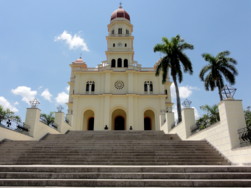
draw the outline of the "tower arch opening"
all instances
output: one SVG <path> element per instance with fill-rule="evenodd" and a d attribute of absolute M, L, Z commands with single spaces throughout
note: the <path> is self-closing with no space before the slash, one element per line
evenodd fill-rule
<path fill-rule="evenodd" d="M 114 59 L 112 59 L 111 64 L 112 69 L 113 68 L 116 67 L 116 60 Z"/>
<path fill-rule="evenodd" d="M 124 59 L 124 67 L 128 68 L 126 67 L 128 67 L 128 60 L 126 59 Z"/>
<path fill-rule="evenodd" d="M 117 67 L 122 67 L 122 59 L 120 58 L 118 58 L 118 62 L 116 63 L 118 63 Z"/>

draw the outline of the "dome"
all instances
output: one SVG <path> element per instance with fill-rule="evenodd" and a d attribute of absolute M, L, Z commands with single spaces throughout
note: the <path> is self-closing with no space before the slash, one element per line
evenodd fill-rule
<path fill-rule="evenodd" d="M 87 68 L 87 65 L 86 64 L 81 57 L 77 59 L 72 63 L 78 66 L 80 66 L 84 68 Z"/>
<path fill-rule="evenodd" d="M 130 17 L 128 13 L 123 9 L 121 5 L 120 4 L 119 8 L 114 11 L 111 16 L 111 21 L 117 18 L 124 18 L 130 21 Z"/>
<path fill-rule="evenodd" d="M 76 59 L 74 63 L 84 63 L 83 59 L 81 57 L 77 59 Z"/>

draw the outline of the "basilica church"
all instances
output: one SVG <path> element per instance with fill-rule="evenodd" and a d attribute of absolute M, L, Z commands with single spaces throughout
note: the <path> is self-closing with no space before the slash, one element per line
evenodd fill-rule
<path fill-rule="evenodd" d="M 106 59 L 94 68 L 90 68 L 84 58 L 80 58 L 70 64 L 71 70 L 68 109 L 66 117 L 60 106 L 55 114 L 55 122 L 51 125 L 41 121 L 41 110 L 36 106 L 40 103 L 36 100 L 31 102 L 31 107 L 26 109 L 26 120 L 16 131 L 0 125 L 0 186 L 10 187 L 17 186 L 28 187 L 32 186 L 47 187 L 162 187 L 251 187 L 251 149 L 250 140 L 246 138 L 250 132 L 246 126 L 243 108 L 241 100 L 236 100 L 230 97 L 223 100 L 218 105 L 220 121 L 201 130 L 196 124 L 194 109 L 186 105 L 182 110 L 182 121 L 176 125 L 172 105 L 170 91 L 171 82 L 167 79 L 166 83 L 162 85 L 162 77 L 156 77 L 155 72 L 158 62 L 151 67 L 143 67 L 134 60 L 133 35 L 133 28 L 129 15 L 121 6 L 112 13 L 108 27 Z"/>
<path fill-rule="evenodd" d="M 71 75 L 69 83 L 70 87 L 67 118 L 74 130 L 102 130 L 106 129 L 111 130 L 160 130 L 160 114 L 170 110 L 172 106 L 170 92 L 170 83 L 167 78 L 167 83 L 162 84 L 161 77 L 155 77 L 155 69 L 157 65 L 153 63 L 153 67 L 143 67 L 134 60 L 134 49 L 133 45 L 134 39 L 133 34 L 133 26 L 131 23 L 130 16 L 121 6 L 112 13 L 108 27 L 108 34 L 106 38 L 107 41 L 106 60 L 104 61 L 95 68 L 90 68 L 84 59 L 80 58 L 70 64 L 71 70 Z"/>

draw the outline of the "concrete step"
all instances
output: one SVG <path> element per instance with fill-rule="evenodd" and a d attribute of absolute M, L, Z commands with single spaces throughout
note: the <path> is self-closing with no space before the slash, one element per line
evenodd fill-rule
<path fill-rule="evenodd" d="M 140 161 L 132 162 L 125 162 L 121 161 L 117 162 L 108 162 L 104 161 L 100 162 L 94 162 L 88 161 L 90 162 L 82 161 L 84 162 L 74 161 L 62 161 L 58 160 L 60 161 L 26 161 L 28 162 L 17 161 L 16 165 L 17 164 L 22 165 L 119 165 L 126 166 L 137 165 L 135 166 L 142 165 L 201 165 L 202 163 L 205 165 L 227 165 L 230 163 L 226 162 L 218 162 L 220 161 L 215 162 L 211 162 L 205 161 L 207 162 L 202 161 L 194 162 L 187 161 L 183 162 L 176 162 L 178 161 L 172 162 L 162 162 L 156 161 L 144 162 Z M 12 165 L 13 163 L 13 161 L 10 162 L 6 161 L 8 162 L 0 163 L 0 164 L 7 165 Z"/>
<path fill-rule="evenodd" d="M 219 166 L 215 165 L 211 166 L 204 166 L 206 165 L 198 166 L 187 166 L 189 165 L 181 166 L 130 166 L 110 165 L 106 166 L 102 165 L 95 165 L 89 166 L 91 165 L 35 165 L 29 166 L 31 165 L 0 165 L 0 172 L 46 172 L 51 173 L 58 172 L 63 173 L 86 172 L 97 172 L 101 173 L 105 172 L 114 173 L 125 173 L 129 172 L 150 173 L 152 172 L 157 173 L 210 173 L 251 173 L 251 166 L 230 166 L 232 165 Z"/>
<path fill-rule="evenodd" d="M 184 179 L 164 179 L 159 180 L 153 179 L 100 179 L 61 179 L 14 179 L 16 180 L 10 179 L 0 179 L 0 186 L 73 186 L 77 187 L 81 186 L 92 187 L 146 187 L 249 187 L 251 184 L 251 180 L 236 179 L 232 180 L 221 179 L 213 180 L 206 180 L 190 179 L 192 180 Z"/>
<path fill-rule="evenodd" d="M 81 173 L 77 172 L 65 173 L 56 173 L 40 172 L 36 173 L 32 172 L 0 172 L 0 179 L 251 179 L 251 172 L 247 173 L 243 172 L 235 173 L 224 172 L 218 173 L 212 172 L 214 173 L 159 173 L 153 172 L 143 173 L 137 172 L 139 173 L 114 173 L 106 172 L 102 173 L 98 172 L 91 172 Z"/>

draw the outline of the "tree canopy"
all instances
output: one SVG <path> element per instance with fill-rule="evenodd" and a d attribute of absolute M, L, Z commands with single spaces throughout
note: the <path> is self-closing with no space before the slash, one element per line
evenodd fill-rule
<path fill-rule="evenodd" d="M 55 121 L 54 112 L 50 112 L 49 114 L 44 114 L 46 113 L 41 114 L 40 117 L 41 121 L 47 125 L 53 125 L 54 121 Z"/>
<path fill-rule="evenodd" d="M 11 121 L 15 121 L 17 123 L 21 122 L 21 118 L 19 116 L 15 115 L 15 113 L 9 109 L 8 108 L 6 109 L 2 106 L 0 104 L 0 123 L 1 125 L 2 121 L 7 120 Z"/>
<path fill-rule="evenodd" d="M 219 94 L 220 100 L 224 100 L 223 99 L 221 91 L 225 84 L 224 83 L 224 79 L 232 85 L 235 84 L 235 76 L 238 75 L 237 69 L 236 69 L 234 65 L 238 63 L 237 62 L 234 58 L 228 57 L 231 53 L 228 51 L 224 51 L 219 53 L 215 57 L 208 53 L 202 54 L 202 57 L 209 63 L 205 66 L 204 66 L 200 72 L 199 76 L 204 83 L 205 89 L 213 91 L 216 87 L 218 88 L 218 92 Z"/>

